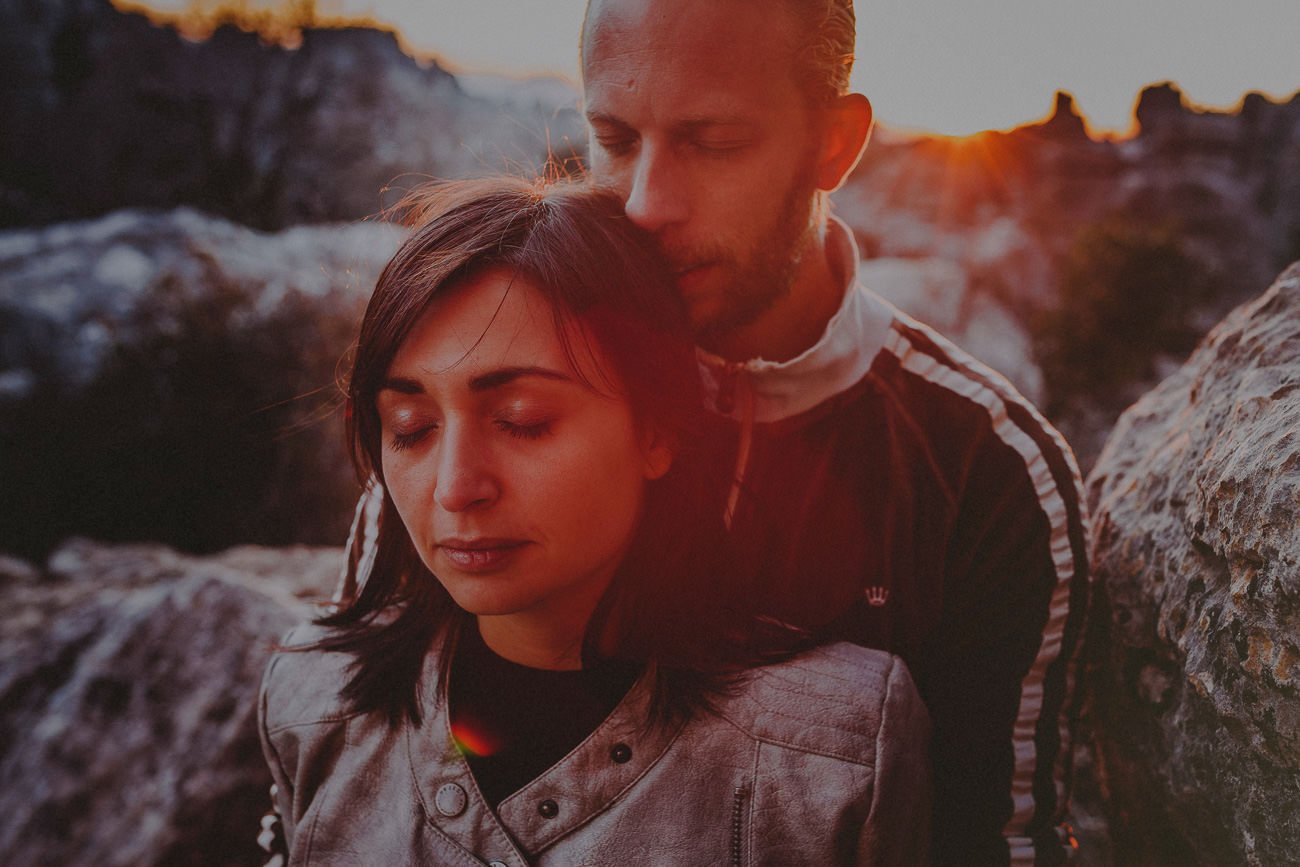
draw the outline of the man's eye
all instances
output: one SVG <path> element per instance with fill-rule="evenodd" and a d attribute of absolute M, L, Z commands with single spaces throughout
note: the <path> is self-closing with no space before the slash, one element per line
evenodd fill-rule
<path fill-rule="evenodd" d="M 630 152 L 633 148 L 635 144 L 635 138 L 624 136 L 597 136 L 595 140 L 601 149 L 607 153 L 613 155 L 621 155 Z"/>
<path fill-rule="evenodd" d="M 738 152 L 749 146 L 749 141 L 744 139 L 703 139 L 693 142 L 694 147 L 701 152 L 712 154 L 729 154 Z"/>

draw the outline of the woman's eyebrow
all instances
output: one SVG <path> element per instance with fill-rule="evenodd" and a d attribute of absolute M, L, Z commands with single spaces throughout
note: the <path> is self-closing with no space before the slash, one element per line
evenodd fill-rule
<path fill-rule="evenodd" d="M 537 366 L 517 366 L 497 369 L 473 377 L 469 383 L 470 391 L 483 392 L 502 387 L 521 378 L 532 376 L 563 382 L 575 382 L 574 378 L 564 372 Z M 403 394 L 415 395 L 425 393 L 425 388 L 418 380 L 406 377 L 389 377 L 380 384 L 379 391 L 390 390 Z"/>
<path fill-rule="evenodd" d="M 387 390 L 391 390 L 403 394 L 421 394 L 425 391 L 422 385 L 416 380 L 403 377 L 391 377 L 385 379 L 380 385 L 377 391 L 380 392 Z"/>
<path fill-rule="evenodd" d="M 533 376 L 556 381 L 567 382 L 574 382 L 573 377 L 563 372 L 547 368 L 534 366 L 521 366 L 502 368 L 478 375 L 470 380 L 469 385 L 471 391 L 479 392 L 486 391 L 501 387 L 521 378 Z"/>

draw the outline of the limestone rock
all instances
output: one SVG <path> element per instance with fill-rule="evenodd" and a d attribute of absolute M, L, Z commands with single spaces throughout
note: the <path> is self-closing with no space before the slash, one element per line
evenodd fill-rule
<path fill-rule="evenodd" d="M 158 545 L 110 547 L 77 540 L 56 551 L 41 582 L 0 582 L 0 778 L 0 847 L 7 863 L 147 867 L 154 865 L 244 865 L 259 863 L 255 840 L 271 780 L 263 764 L 255 728 L 257 685 L 272 643 L 311 610 L 293 591 L 319 597 L 327 593 L 342 555 L 339 550 L 242 551 L 208 559 L 187 558 Z"/>
<path fill-rule="evenodd" d="M 405 235 L 403 230 L 381 221 L 293 228 L 276 232 L 261 232 L 184 207 L 167 212 L 121 210 L 93 220 L 64 223 L 41 228 L 0 231 L 0 320 L 4 325 L 4 343 L 0 345 L 0 369 L 15 377 L 20 370 L 32 384 L 45 375 L 76 386 L 96 379 L 113 347 L 150 340 L 149 326 L 165 331 L 180 329 L 185 308 L 203 304 L 224 293 L 233 296 L 225 301 L 236 306 L 231 325 L 249 327 L 272 316 L 299 299 L 324 305 L 364 304 L 382 267 Z"/>
<path fill-rule="evenodd" d="M 363 218 L 390 203 L 383 190 L 406 187 L 425 175 L 448 177 L 543 165 L 553 151 L 563 159 L 586 140 L 575 97 L 507 103 L 467 93 L 454 76 L 429 57 L 420 61 L 404 53 L 394 33 L 369 28 L 305 29 L 296 48 L 267 44 L 256 35 L 225 25 L 201 43 L 186 39 L 169 27 L 156 26 L 141 14 L 120 11 L 108 0 L 0 0 L 0 159 L 0 225 L 13 226 L 95 216 L 123 207 L 172 208 L 186 203 L 261 228 Z"/>
<path fill-rule="evenodd" d="M 0 582 L 11 582 L 30 583 L 39 579 L 39 573 L 35 566 L 23 559 L 0 553 Z"/>
<path fill-rule="evenodd" d="M 233 543 L 341 542 L 358 490 L 343 449 L 338 378 L 376 278 L 405 233 L 384 223 L 302 226 L 266 234 L 182 207 L 171 212 L 120 211 L 92 220 L 0 233 L 0 384 L 0 441 L 18 444 L 0 450 L 0 548 L 40 560 L 58 540 L 76 532 L 114 540 L 151 539 L 193 550 L 217 550 Z"/>
<path fill-rule="evenodd" d="M 1188 110 L 1182 92 L 1174 83 L 1167 81 L 1145 87 L 1140 93 L 1135 110 L 1135 117 L 1142 132 L 1149 134 L 1173 124 L 1177 124 Z"/>
<path fill-rule="evenodd" d="M 1183 367 L 1123 415 L 1088 482 L 1094 517 L 1093 564 L 1101 603 L 1095 611 L 1093 694 L 1089 720 L 1120 863 L 1202 865 L 1295 863 L 1295 840 L 1300 834 L 1300 267 L 1297 263 L 1260 298 L 1238 309 L 1212 331 Z"/>
<path fill-rule="evenodd" d="M 1027 332 L 997 299 L 971 291 L 965 271 L 956 263 L 938 258 L 914 259 L 885 257 L 864 261 L 859 268 L 859 281 L 908 314 L 926 323 L 1007 378 L 1033 402 L 1043 399 L 1042 375 L 1032 356 L 1032 344 Z"/>
<path fill-rule="evenodd" d="M 1054 139 L 1079 142 L 1087 142 L 1088 136 L 1085 121 L 1076 106 L 1072 94 L 1059 90 L 1055 96 L 1053 110 L 1049 119 L 1036 127 L 1039 133 Z"/>

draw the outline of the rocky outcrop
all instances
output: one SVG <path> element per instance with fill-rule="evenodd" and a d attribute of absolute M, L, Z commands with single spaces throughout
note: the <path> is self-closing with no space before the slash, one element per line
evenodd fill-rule
<path fill-rule="evenodd" d="M 1072 94 L 1062 91 L 1057 91 L 1052 112 L 1046 121 L 1037 125 L 1036 129 L 1040 134 L 1054 139 L 1082 143 L 1088 139 L 1086 124 L 1076 105 Z"/>
<path fill-rule="evenodd" d="M 1043 340 L 1042 326 L 1077 288 L 1067 285 L 1070 264 L 1085 253 L 1088 236 L 1121 225 L 1176 237 L 1177 254 L 1197 276 L 1194 286 L 1181 285 L 1171 278 L 1154 290 L 1168 297 L 1195 296 L 1186 306 L 1186 329 L 1200 336 L 1300 255 L 1300 94 L 1284 102 L 1248 94 L 1237 111 L 1211 111 L 1191 107 L 1173 85 L 1158 85 L 1144 91 L 1138 106 L 1139 134 L 1127 140 L 1090 139 L 1070 97 L 1060 93 L 1050 119 L 1006 132 L 989 132 L 963 138 L 899 140 L 877 135 L 852 178 L 835 196 L 837 212 L 855 229 L 859 245 L 871 257 L 951 260 L 965 273 L 972 293 L 995 299 L 1029 331 L 1045 379 L 1046 409 L 1080 451 L 1080 462 L 1086 469 L 1096 458 L 1097 448 L 1132 394 L 1142 394 L 1158 382 L 1153 376 L 1097 388 L 1079 400 L 1072 383 L 1056 376 L 1050 340 Z M 1181 362 L 1188 348 L 1147 342 L 1152 370 L 1164 365 L 1166 354 Z M 1096 346 L 1096 357 L 1105 358 L 1120 346 Z"/>
<path fill-rule="evenodd" d="M 971 290 L 966 273 L 956 263 L 940 258 L 916 259 L 880 257 L 862 263 L 858 275 L 861 282 L 906 313 L 923 320 L 980 360 L 1008 378 L 1020 392 L 1036 403 L 1043 399 L 1043 376 L 1034 361 L 1031 339 L 1023 326 L 994 298 Z"/>
<path fill-rule="evenodd" d="M 295 549 L 283 552 L 243 549 L 207 559 L 188 558 L 155 544 L 112 548 L 75 540 L 56 550 L 41 574 L 16 575 L 8 568 L 0 579 L 0 779 L 0 847 L 7 863 L 137 867 L 183 864 L 221 867 L 259 863 L 255 840 L 260 816 L 267 809 L 270 778 L 263 763 L 255 727 L 257 685 L 272 643 L 313 610 L 307 600 L 327 595 L 342 557 L 338 550 Z"/>
<path fill-rule="evenodd" d="M 839 211 L 857 231 L 863 248 L 871 255 L 949 258 L 973 273 L 984 266 L 1006 300 L 1026 314 L 1054 304 L 1056 264 L 1081 229 L 1118 214 L 1177 232 L 1203 267 L 1224 276 L 1225 298 L 1236 297 L 1214 317 L 1215 322 L 1300 253 L 1300 96 L 1276 103 L 1259 94 L 1246 95 L 1238 111 L 1210 111 L 1189 106 L 1176 86 L 1165 84 L 1144 89 L 1137 105 L 1138 135 L 1122 141 L 1090 139 L 1071 95 L 1060 92 L 1047 120 L 1005 132 L 987 132 L 955 139 L 876 137 L 853 176 L 834 197 Z M 1026 259 L 1015 246 L 1004 250 L 1016 257 L 989 261 L 981 240 L 985 228 L 1007 219 L 1020 229 L 1036 256 Z"/>
<path fill-rule="evenodd" d="M 1094 520 L 1092 555 L 1099 600 L 1093 619 L 1095 664 L 1089 717 L 1101 786 L 1121 864 L 1216 865 L 1293 863 L 1300 820 L 1300 270 L 1295 264 L 1262 297 L 1238 309 L 1213 330 L 1182 368 L 1123 415 L 1088 482 Z"/>
<path fill-rule="evenodd" d="M 0 548 L 40 559 L 55 542 L 75 532 L 116 540 L 152 539 L 194 550 L 214 550 L 237 543 L 341 542 L 357 491 L 343 448 L 338 380 L 375 279 L 403 232 L 385 223 L 299 227 L 268 235 L 186 209 L 164 213 L 123 211 L 92 221 L 0 233 L 0 442 L 14 444 L 0 448 Z"/>
<path fill-rule="evenodd" d="M 0 206 L 0 226 L 30 225 L 98 215 L 117 208 L 194 206 L 260 228 L 365 217 L 392 203 L 386 188 L 405 188 L 423 176 L 451 177 L 545 164 L 552 150 L 562 159 L 586 140 L 573 93 L 564 101 L 499 101 L 469 93 L 433 59 L 418 61 L 404 53 L 393 33 L 368 28 L 304 29 L 299 46 L 288 50 L 228 24 L 198 43 L 139 15 L 120 12 L 107 0 L 0 0 Z"/>
<path fill-rule="evenodd" d="M 1117 186 L 1118 208 L 1151 223 L 1165 222 L 1183 235 L 1188 251 L 1208 268 L 1217 270 L 1229 298 L 1268 283 L 1278 268 L 1300 256 L 1300 96 L 1278 104 L 1257 93 L 1247 95 L 1236 112 L 1214 111 L 1191 106 L 1176 85 L 1166 83 L 1149 86 L 1140 94 L 1135 112 L 1139 128 L 1137 136 L 1124 147 L 1130 166 Z"/>

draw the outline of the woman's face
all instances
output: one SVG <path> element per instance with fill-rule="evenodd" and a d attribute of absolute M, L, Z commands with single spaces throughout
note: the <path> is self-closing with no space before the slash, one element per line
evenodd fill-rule
<path fill-rule="evenodd" d="M 628 402 L 605 385 L 611 381 L 595 348 L 577 337 L 571 342 L 581 373 L 566 357 L 548 302 L 528 281 L 503 268 L 488 269 L 435 298 L 397 352 L 376 401 L 382 428 L 382 471 L 394 503 L 424 564 L 435 574 L 459 606 L 476 615 L 570 624 L 580 634 L 624 553 L 637 525 L 646 480 L 666 472 L 672 454 L 637 430 Z"/>

